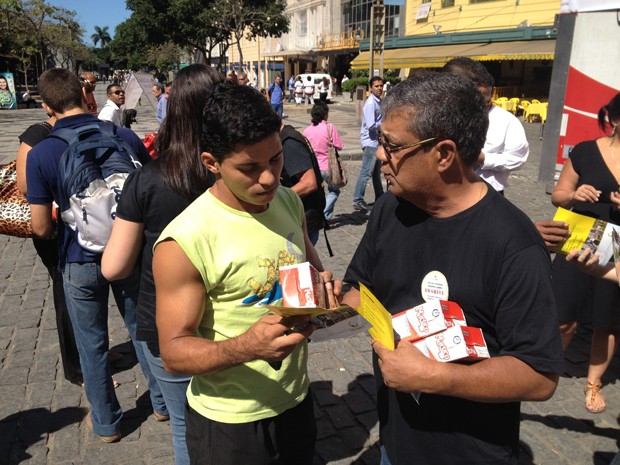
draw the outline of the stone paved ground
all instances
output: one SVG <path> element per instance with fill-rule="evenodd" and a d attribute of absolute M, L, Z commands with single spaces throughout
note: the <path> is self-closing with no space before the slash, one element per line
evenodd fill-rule
<path fill-rule="evenodd" d="M 45 269 L 39 262 L 30 241 L 0 236 L 0 464 L 38 464 L 57 465 L 80 464 L 172 464 L 169 424 L 153 421 L 143 377 L 131 353 L 125 331 L 115 306 L 110 302 L 110 345 L 126 355 L 115 367 L 115 378 L 122 383 L 117 392 L 125 414 L 122 426 L 123 440 L 116 444 L 104 444 L 87 429 L 84 419 L 88 406 L 83 390 L 64 381 L 60 364 L 51 289 Z M 587 365 L 589 334 L 584 331 L 576 337 L 567 354 L 567 367 L 554 398 L 544 403 L 524 403 L 521 440 L 522 450 L 520 465 L 607 464 L 618 449 L 620 398 L 620 363 L 617 355 L 605 379 L 608 410 L 596 416 L 584 410 L 582 388 Z M 368 335 L 310 345 L 309 363 L 319 434 L 315 464 L 378 464 L 378 430 Z M 353 104 L 340 99 L 331 106 L 330 121 L 338 125 L 346 145 L 343 152 L 352 182 L 343 191 L 336 208 L 336 226 L 328 235 L 336 256 L 328 257 L 323 238 L 319 240 L 318 249 L 327 267 L 341 277 L 364 231 L 367 216 L 353 212 L 351 205 L 353 185 L 359 171 L 358 125 Z M 539 124 L 527 124 L 526 131 L 532 146 L 531 159 L 523 170 L 514 175 L 507 196 L 534 220 L 550 217 L 553 213 L 548 196 L 537 181 L 540 153 Z M 0 163 L 13 158 L 18 146 L 17 137 L 28 125 L 46 118 L 43 110 L 0 111 Z M 133 127 L 140 136 L 156 128 L 153 109 L 145 105 L 138 108 L 138 124 Z M 286 106 L 287 122 L 302 129 L 310 122 L 307 109 Z M 104 102 L 104 86 L 99 85 L 96 94 L 100 107 Z M 369 185 L 367 201 L 371 201 L 372 189 Z"/>

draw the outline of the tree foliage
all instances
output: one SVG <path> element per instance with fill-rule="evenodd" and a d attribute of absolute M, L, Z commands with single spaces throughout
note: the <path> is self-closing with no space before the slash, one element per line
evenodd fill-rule
<path fill-rule="evenodd" d="M 57 64 L 61 64 L 70 69 L 75 69 L 77 62 L 87 56 L 88 52 L 82 41 L 83 31 L 74 19 L 76 12 L 48 4 L 45 0 L 0 0 L 0 57 L 9 63 L 13 63 L 24 76 L 24 80 L 27 84 L 31 65 L 34 61 L 39 71 L 46 70 L 49 58 L 54 58 Z"/>
<path fill-rule="evenodd" d="M 183 49 L 189 49 L 199 52 L 205 63 L 210 63 L 215 47 L 220 46 L 220 51 L 226 51 L 230 45 L 235 45 L 240 49 L 244 33 L 247 38 L 273 36 L 279 36 L 288 31 L 289 20 L 284 14 L 285 0 L 127 0 L 127 7 L 133 12 L 129 19 L 117 27 L 114 39 L 111 44 L 114 59 L 123 60 L 131 67 L 146 64 L 154 66 L 153 55 L 149 60 L 149 50 L 155 50 L 167 43 L 172 43 Z"/>
<path fill-rule="evenodd" d="M 243 63 L 243 53 L 240 41 L 245 37 L 249 39 L 271 36 L 278 37 L 289 31 L 289 19 L 284 13 L 286 6 L 285 0 L 223 0 L 214 3 L 212 7 L 215 25 L 221 35 L 227 38 L 230 44 L 236 45 L 239 53 L 239 66 L 241 70 Z"/>
<path fill-rule="evenodd" d="M 105 47 L 111 42 L 111 38 L 109 32 L 109 27 L 107 26 L 102 27 L 98 26 L 94 26 L 95 33 L 91 35 L 91 39 L 96 47 L 99 42 L 101 43 L 101 48 Z"/>

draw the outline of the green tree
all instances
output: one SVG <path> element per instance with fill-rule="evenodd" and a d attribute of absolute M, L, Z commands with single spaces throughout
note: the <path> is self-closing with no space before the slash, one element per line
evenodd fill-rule
<path fill-rule="evenodd" d="M 102 48 L 106 47 L 111 41 L 111 37 L 109 33 L 109 26 L 103 26 L 105 27 L 94 26 L 95 33 L 91 35 L 91 39 L 96 47 L 100 41 Z"/>
<path fill-rule="evenodd" d="M 212 9 L 215 20 L 214 24 L 221 36 L 226 37 L 230 44 L 237 46 L 239 57 L 239 70 L 243 65 L 243 53 L 240 41 L 245 37 L 249 39 L 269 36 L 278 37 L 289 31 L 289 19 L 284 13 L 286 6 L 285 0 L 223 0 L 213 4 Z"/>
<path fill-rule="evenodd" d="M 48 4 L 43 0 L 0 0 L 0 56 L 17 65 L 24 76 L 24 81 L 27 85 L 31 64 L 35 64 L 37 74 L 46 69 L 48 56 L 55 57 L 56 63 L 60 63 L 70 69 L 75 69 L 76 60 L 84 54 L 82 38 L 83 31 L 74 20 L 75 12 Z"/>
<path fill-rule="evenodd" d="M 109 48 L 111 52 L 110 63 L 116 69 L 139 69 L 149 64 L 148 55 L 149 49 L 154 46 L 148 36 L 147 30 L 140 26 L 133 14 L 129 19 L 121 23 L 116 27 L 114 38 L 110 44 Z"/>
<path fill-rule="evenodd" d="M 175 67 L 179 70 L 181 59 L 181 54 L 183 53 L 183 49 L 177 45 L 171 42 L 167 42 L 167 43 L 153 47 L 149 51 L 147 55 L 148 62 L 153 65 L 158 69 L 163 70 L 167 70 Z"/>

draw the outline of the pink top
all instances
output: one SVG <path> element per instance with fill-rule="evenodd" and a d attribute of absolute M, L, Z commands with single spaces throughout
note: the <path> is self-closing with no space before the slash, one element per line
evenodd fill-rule
<path fill-rule="evenodd" d="M 323 171 L 328 171 L 328 143 L 329 141 L 327 125 L 325 119 L 315 126 L 313 125 L 308 126 L 303 132 L 303 135 L 309 140 L 317 158 L 320 170 Z M 344 145 L 339 133 L 335 126 L 332 124 L 328 124 L 331 133 L 332 145 L 341 151 Z"/>

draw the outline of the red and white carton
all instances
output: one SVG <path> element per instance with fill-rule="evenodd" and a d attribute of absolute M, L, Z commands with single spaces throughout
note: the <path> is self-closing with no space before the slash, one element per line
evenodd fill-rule
<path fill-rule="evenodd" d="M 447 310 L 451 310 L 455 317 L 459 316 L 458 311 L 453 309 L 449 306 L 449 302 L 435 300 L 417 306 L 399 313 L 392 317 L 393 328 L 398 338 L 408 342 L 413 342 L 444 330 L 449 326 L 444 315 L 444 306 Z M 461 309 L 461 317 L 465 319 Z"/>
<path fill-rule="evenodd" d="M 443 362 L 449 362 L 459 360 L 472 361 L 489 358 L 489 352 L 481 328 L 455 325 L 442 332 L 429 336 L 424 340 L 430 354 L 429 358 Z"/>
<path fill-rule="evenodd" d="M 446 323 L 447 327 L 457 326 L 467 326 L 465 315 L 461 307 L 456 302 L 448 301 L 440 301 L 441 306 L 444 317 L 446 319 Z"/>
<path fill-rule="evenodd" d="M 282 291 L 284 307 L 301 308 L 325 307 L 325 291 L 321 275 L 309 262 L 306 262 L 298 264 L 279 267 L 280 281 Z"/>
<path fill-rule="evenodd" d="M 420 352 L 428 358 L 430 358 L 430 353 L 425 341 L 425 339 L 419 339 L 421 340 L 413 341 L 412 344 L 421 351 Z"/>

